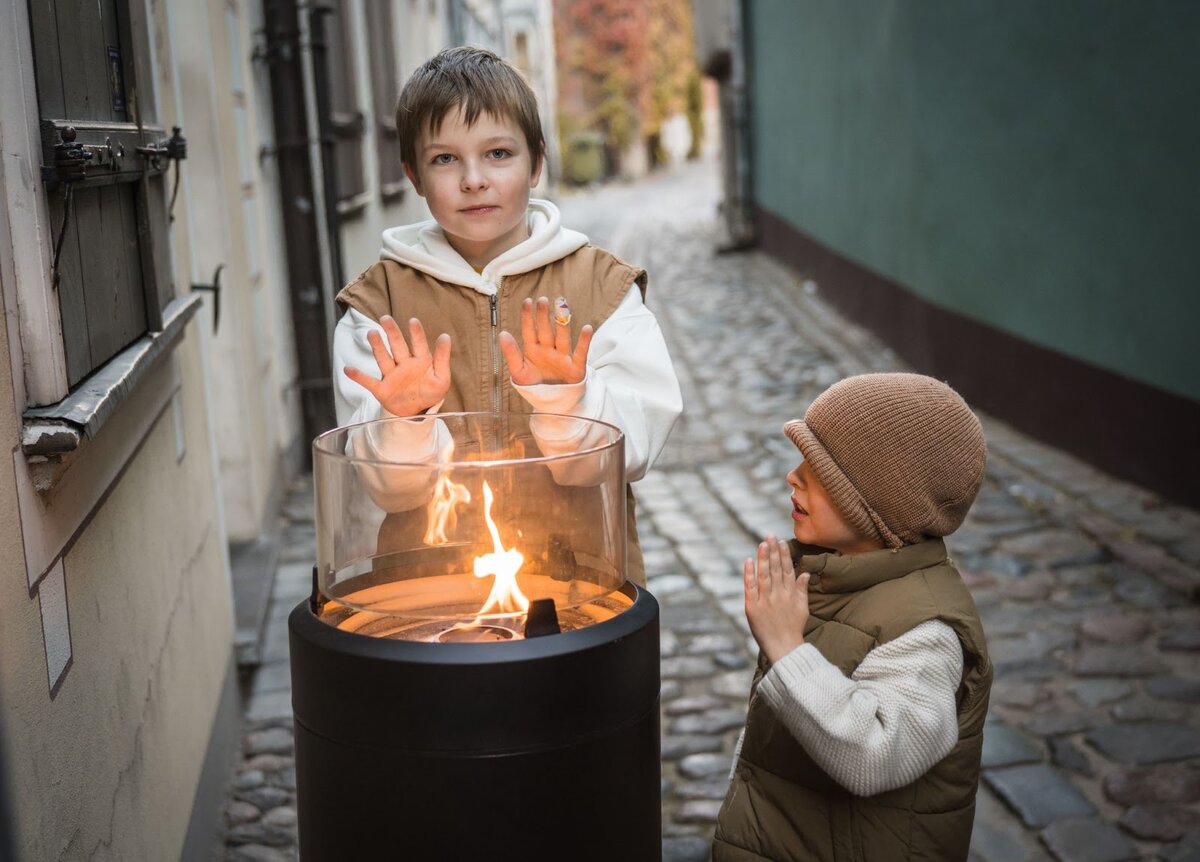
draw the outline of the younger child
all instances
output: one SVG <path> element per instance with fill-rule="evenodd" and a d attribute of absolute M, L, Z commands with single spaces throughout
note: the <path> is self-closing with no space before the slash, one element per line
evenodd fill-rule
<path fill-rule="evenodd" d="M 894 373 L 854 376 L 834 384 L 811 404 L 804 418 L 783 427 L 804 457 L 789 475 L 795 542 L 767 539 L 743 566 L 746 615 L 761 654 L 746 724 L 714 841 L 714 861 L 967 859 L 992 671 L 978 613 L 941 540 L 960 526 L 982 482 L 987 448 L 979 420 L 951 388 L 927 376 Z"/>
<path fill-rule="evenodd" d="M 678 382 L 656 319 L 643 303 L 646 272 L 589 243 L 585 235 L 562 227 L 558 209 L 549 201 L 529 199 L 545 162 L 545 144 L 534 93 L 516 70 L 488 50 L 460 47 L 443 51 L 417 69 L 399 94 L 396 118 L 405 173 L 431 210 L 433 220 L 384 231 L 381 257 L 336 297 L 344 312 L 334 334 L 335 393 L 339 424 L 440 412 L 551 413 L 604 420 L 624 432 L 627 482 L 641 477 L 660 452 L 682 406 Z M 439 458 L 438 423 L 394 423 L 386 440 L 377 440 L 375 457 L 431 462 Z M 542 452 L 572 451 L 584 442 L 570 437 L 582 423 L 567 423 L 556 429 L 543 420 Z M 629 494 L 629 579 L 645 583 L 632 513 L 633 498 Z"/>

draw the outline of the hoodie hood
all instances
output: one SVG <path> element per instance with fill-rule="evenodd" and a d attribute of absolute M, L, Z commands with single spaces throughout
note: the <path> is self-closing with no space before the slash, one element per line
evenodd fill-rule
<path fill-rule="evenodd" d="M 485 295 L 495 295 L 497 283 L 501 277 L 530 271 L 562 258 L 587 244 L 588 240 L 584 234 L 561 227 L 561 212 L 548 200 L 531 199 L 527 209 L 526 220 L 530 235 L 527 239 L 493 259 L 478 274 L 451 246 L 442 228 L 432 219 L 417 223 L 388 229 L 383 232 L 380 258 L 393 260 L 424 272 L 442 281 L 471 288 Z"/>

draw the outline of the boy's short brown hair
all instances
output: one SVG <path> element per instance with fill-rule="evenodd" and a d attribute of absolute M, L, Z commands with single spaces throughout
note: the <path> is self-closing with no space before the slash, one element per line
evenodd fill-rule
<path fill-rule="evenodd" d="M 406 82 L 399 96 L 396 108 L 396 124 L 399 134 L 402 162 L 416 170 L 416 146 L 420 134 L 427 129 L 436 134 L 445 116 L 460 108 L 468 125 L 473 124 L 482 113 L 513 121 L 521 128 L 530 149 L 531 162 L 535 170 L 544 153 L 545 145 L 535 94 L 518 71 L 491 51 L 479 48 L 461 46 L 443 50 L 418 68 Z"/>

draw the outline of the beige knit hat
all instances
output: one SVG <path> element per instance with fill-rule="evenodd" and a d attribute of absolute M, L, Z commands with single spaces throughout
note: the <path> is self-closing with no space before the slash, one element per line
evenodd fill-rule
<path fill-rule="evenodd" d="M 852 376 L 834 384 L 812 402 L 803 419 L 788 421 L 783 430 L 801 451 L 835 505 L 851 525 L 867 536 L 877 535 L 893 549 L 932 536 L 947 536 L 960 526 L 982 483 L 986 458 L 986 443 L 980 422 L 961 397 L 947 385 L 931 377 L 903 372 Z"/>

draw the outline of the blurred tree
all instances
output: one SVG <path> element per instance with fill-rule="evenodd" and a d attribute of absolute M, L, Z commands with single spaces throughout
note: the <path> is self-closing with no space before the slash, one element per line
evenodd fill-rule
<path fill-rule="evenodd" d="M 554 16 L 559 86 L 559 134 L 564 146 L 569 146 L 572 135 L 598 131 L 604 138 L 609 174 L 616 171 L 622 154 L 640 140 L 652 147 L 651 162 L 661 158 L 659 138 L 665 118 L 688 110 L 690 78 L 697 74 L 694 54 L 690 0 L 554 0 Z"/>

